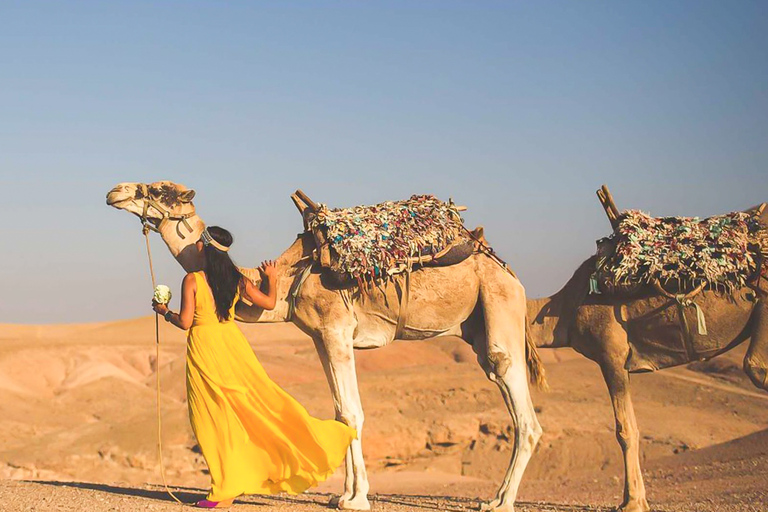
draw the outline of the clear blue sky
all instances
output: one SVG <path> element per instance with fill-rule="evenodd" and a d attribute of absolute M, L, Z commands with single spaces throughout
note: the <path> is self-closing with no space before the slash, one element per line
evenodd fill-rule
<path fill-rule="evenodd" d="M 197 209 L 207 222 L 229 228 L 235 234 L 234 259 L 245 266 L 276 255 L 292 241 L 302 224 L 288 197 L 296 187 L 336 207 L 432 193 L 468 205 L 467 224 L 485 224 L 488 238 L 519 273 L 531 297 L 555 292 L 610 228 L 593 191 L 608 182 L 620 207 L 636 207 L 657 215 L 711 215 L 768 201 L 768 3 L 755 1 L 529 2 L 438 1 L 398 2 L 160 2 L 138 1 L 66 2 L 0 2 L 0 237 L 0 323 L 90 322 L 148 315 L 151 290 L 138 220 L 105 205 L 105 193 L 118 182 L 169 179 L 197 189 Z M 183 273 L 156 236 L 153 240 L 159 281 L 178 288 Z"/>

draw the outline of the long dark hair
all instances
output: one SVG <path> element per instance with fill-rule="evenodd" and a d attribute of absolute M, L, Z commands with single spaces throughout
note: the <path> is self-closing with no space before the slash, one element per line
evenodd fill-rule
<path fill-rule="evenodd" d="M 212 245 L 204 245 L 205 263 L 204 270 L 209 284 L 213 293 L 217 316 L 221 322 L 229 319 L 230 315 L 229 310 L 236 295 L 241 277 L 240 273 L 228 254 L 216 248 Z M 221 245 L 228 247 L 233 243 L 233 238 L 230 232 L 218 226 L 209 226 L 207 229 L 212 238 Z"/>

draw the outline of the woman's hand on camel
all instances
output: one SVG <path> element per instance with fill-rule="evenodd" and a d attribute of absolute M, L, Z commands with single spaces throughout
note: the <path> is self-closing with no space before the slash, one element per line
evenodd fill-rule
<path fill-rule="evenodd" d="M 273 260 L 266 260 L 258 267 L 261 273 L 271 280 L 273 280 L 277 275 L 277 271 Z"/>
<path fill-rule="evenodd" d="M 168 311 L 168 308 L 166 304 L 162 304 L 158 303 L 154 300 L 152 302 L 152 307 L 154 311 L 158 314 L 162 316 L 163 315 Z"/>

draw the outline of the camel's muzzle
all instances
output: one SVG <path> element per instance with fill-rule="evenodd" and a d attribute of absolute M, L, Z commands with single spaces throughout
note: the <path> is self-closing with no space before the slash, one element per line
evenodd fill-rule
<path fill-rule="evenodd" d="M 114 206 L 119 203 L 129 200 L 133 198 L 132 194 L 122 186 L 117 186 L 108 192 L 106 196 L 106 204 L 110 206 Z"/>

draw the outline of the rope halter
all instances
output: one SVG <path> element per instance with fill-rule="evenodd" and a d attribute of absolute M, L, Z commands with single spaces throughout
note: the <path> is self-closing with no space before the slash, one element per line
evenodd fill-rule
<path fill-rule="evenodd" d="M 193 230 L 187 219 L 195 215 L 195 211 L 194 206 L 190 204 L 192 207 L 192 211 L 184 214 L 175 214 L 168 209 L 150 195 L 148 185 L 143 183 L 138 184 L 143 196 L 143 210 L 140 218 L 145 235 L 150 230 L 159 233 L 165 223 L 171 220 L 177 221 L 177 233 L 181 239 L 187 238 L 180 230 L 179 225 L 183 223 L 191 234 Z M 154 208 L 162 216 L 157 227 L 155 227 L 147 215 L 150 207 Z"/>

